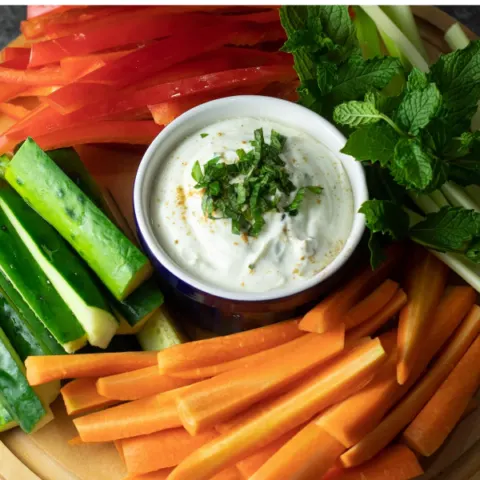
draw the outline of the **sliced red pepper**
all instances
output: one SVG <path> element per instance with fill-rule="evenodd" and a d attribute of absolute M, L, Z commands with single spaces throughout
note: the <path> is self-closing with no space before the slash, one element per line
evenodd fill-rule
<path fill-rule="evenodd" d="M 186 33 L 161 40 L 138 50 L 99 69 L 83 77 L 81 83 L 70 84 L 51 95 L 50 100 L 62 113 L 68 113 L 78 109 L 88 104 L 116 97 L 120 88 L 139 83 L 149 77 L 168 68 L 173 65 L 198 56 L 227 44 L 238 45 L 254 45 L 266 41 L 280 38 L 285 35 L 281 26 L 278 22 L 273 25 L 262 25 L 240 22 L 233 25 L 223 23 L 214 28 L 209 25 L 194 29 L 194 33 Z M 89 87 L 83 83 L 90 83 Z"/>
<path fill-rule="evenodd" d="M 72 82 L 104 66 L 108 63 L 116 60 L 134 51 L 135 50 L 122 50 L 119 51 L 74 57 L 65 57 L 60 62 L 61 69 L 65 78 L 68 82 Z"/>
<path fill-rule="evenodd" d="M 22 91 L 16 96 L 21 97 L 45 97 L 49 95 L 60 88 L 62 87 L 58 85 L 36 86 L 29 87 L 25 90 Z"/>
<path fill-rule="evenodd" d="M 193 77 L 151 87 L 138 91 L 132 88 L 128 91 L 120 92 L 115 99 L 88 106 L 63 116 L 47 105 L 42 105 L 6 133 L 8 139 L 3 139 L 3 144 L 11 145 L 7 142 L 17 143 L 28 136 L 43 135 L 44 133 L 71 127 L 75 125 L 88 123 L 95 124 L 96 121 L 146 106 L 165 102 L 172 98 L 186 97 L 190 95 L 205 93 L 213 94 L 237 88 L 245 88 L 257 85 L 265 86 L 273 82 L 292 83 L 297 77 L 291 65 L 270 65 L 266 66 L 230 70 Z"/>
<path fill-rule="evenodd" d="M 80 125 L 67 129 L 58 131 L 38 137 L 33 136 L 33 138 L 43 150 L 47 150 L 91 143 L 120 143 L 146 145 L 150 144 L 153 140 L 160 132 L 163 129 L 152 121 L 117 121 L 113 122 L 99 122 Z"/>
<path fill-rule="evenodd" d="M 256 94 L 260 92 L 263 86 L 252 86 L 254 87 L 240 88 L 232 90 L 228 90 L 215 94 L 197 95 L 189 96 L 184 98 L 169 100 L 159 104 L 148 106 L 155 122 L 159 125 L 166 125 L 185 112 L 194 107 L 213 100 L 230 96 L 252 94 Z"/>
<path fill-rule="evenodd" d="M 15 58 L 5 61 L 0 64 L 0 67 L 18 70 L 26 70 L 28 66 L 29 60 L 29 56 L 23 56 L 25 57 L 18 56 L 20 57 Z"/>
<path fill-rule="evenodd" d="M 72 9 L 80 8 L 84 8 L 83 6 L 79 6 L 73 5 L 69 6 L 53 5 L 27 5 L 27 18 L 29 19 L 42 16 L 49 14 L 63 12 Z"/>
<path fill-rule="evenodd" d="M 13 119 L 19 120 L 27 116 L 31 112 L 26 108 L 19 105 L 15 105 L 11 103 L 0 103 L 0 112 L 8 116 Z"/>
<path fill-rule="evenodd" d="M 0 83 L 0 102 L 5 102 L 17 97 L 21 92 L 25 91 L 28 87 L 20 84 Z"/>
<path fill-rule="evenodd" d="M 272 22 L 279 21 L 279 14 L 278 10 L 273 9 L 263 12 L 259 12 L 244 14 L 238 14 L 231 17 L 236 19 L 236 20 L 256 22 L 257 23 L 268 23 Z"/>
<path fill-rule="evenodd" d="M 3 60 L 4 62 L 12 60 L 20 57 L 22 58 L 29 57 L 30 53 L 30 48 L 20 47 L 7 47 L 2 50 L 3 56 Z"/>
<path fill-rule="evenodd" d="M 31 69 L 27 70 L 19 70 L 0 66 L 0 82 L 28 85 L 41 85 L 64 84 L 66 83 L 61 71 L 60 67 L 46 67 L 36 70 Z"/>

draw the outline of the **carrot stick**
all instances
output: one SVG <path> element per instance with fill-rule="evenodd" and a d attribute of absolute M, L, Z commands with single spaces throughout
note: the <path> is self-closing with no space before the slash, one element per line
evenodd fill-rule
<path fill-rule="evenodd" d="M 433 366 L 407 396 L 383 419 L 381 423 L 357 444 L 342 455 L 341 460 L 344 467 L 352 467 L 363 463 L 376 455 L 389 443 L 414 419 L 440 386 L 463 356 L 480 332 L 480 307 L 474 305 L 448 345 Z"/>
<path fill-rule="evenodd" d="M 429 456 L 437 451 L 460 420 L 471 399 L 480 386 L 480 337 L 477 338 L 463 357 L 437 391 L 405 431 L 403 437 L 408 445 L 423 456 Z"/>
<path fill-rule="evenodd" d="M 297 427 L 271 443 L 263 447 L 258 451 L 256 453 L 237 462 L 236 466 L 245 480 L 247 480 L 271 457 L 300 431 L 302 427 Z"/>
<path fill-rule="evenodd" d="M 399 288 L 399 284 L 387 278 L 377 289 L 375 289 L 372 293 L 349 310 L 343 319 L 347 329 L 353 328 L 367 320 L 385 308 L 386 306 L 392 299 Z"/>
<path fill-rule="evenodd" d="M 345 447 L 339 442 L 319 427 L 315 419 L 311 422 L 274 454 L 251 478 L 251 480 L 276 480 L 280 478 L 302 480 L 316 480 L 322 478 L 325 473 L 333 466 L 341 454 L 345 451 Z"/>
<path fill-rule="evenodd" d="M 431 253 L 426 252 L 425 256 L 417 266 L 411 272 L 412 278 L 408 280 L 411 285 L 407 304 L 400 313 L 398 335 L 398 354 L 397 379 L 400 384 L 405 384 L 411 373 L 423 344 L 427 330 L 431 324 L 435 310 L 444 291 L 449 271 L 448 267 Z"/>
<path fill-rule="evenodd" d="M 161 373 L 167 374 L 173 371 L 183 370 L 201 366 L 213 365 L 229 361 L 265 350 L 287 342 L 304 334 L 298 328 L 298 320 L 292 320 L 231 335 L 176 345 L 158 352 L 158 364 Z"/>
<path fill-rule="evenodd" d="M 110 399 L 121 400 L 134 400 L 181 387 L 193 383 L 193 381 L 179 378 L 173 378 L 159 373 L 157 365 L 132 371 L 104 377 L 98 379 L 96 387 L 99 394 Z"/>
<path fill-rule="evenodd" d="M 403 386 L 398 385 L 395 374 L 396 366 L 396 357 L 391 355 L 374 380 L 362 390 L 339 404 L 333 407 L 322 416 L 321 424 L 324 429 L 347 447 L 350 447 L 357 443 L 378 425 L 385 414 L 408 390 L 420 376 L 430 361 L 443 345 L 451 334 L 458 326 L 475 302 L 476 292 L 470 287 L 457 286 L 450 289 L 444 296 L 437 307 L 429 334 L 428 341 L 417 361 L 416 367 L 408 383 Z M 385 336 L 381 337 L 385 349 L 390 350 L 385 343 Z"/>
<path fill-rule="evenodd" d="M 321 335 L 315 334 L 306 335 L 301 338 L 296 348 L 276 360 L 247 368 L 230 371 L 215 377 L 193 385 L 177 398 L 177 410 L 184 426 L 193 436 L 203 429 L 211 427 L 245 409 L 251 405 L 277 392 L 301 377 L 314 368 L 343 350 L 344 346 L 344 325 Z"/>
<path fill-rule="evenodd" d="M 61 389 L 60 392 L 63 398 L 68 415 L 82 414 L 91 409 L 105 407 L 109 406 L 117 402 L 114 400 L 101 396 L 96 390 L 96 378 L 82 378 L 70 382 Z"/>
<path fill-rule="evenodd" d="M 198 448 L 218 436 L 216 432 L 212 430 L 207 431 L 195 436 L 191 436 L 184 428 L 177 428 L 121 440 L 121 445 L 127 470 L 131 474 L 142 474 L 178 465 L 181 461 Z"/>
<path fill-rule="evenodd" d="M 130 476 L 124 480 L 168 480 L 169 475 L 174 469 L 168 468 L 145 474 Z M 242 479 L 241 475 L 235 467 L 231 467 L 222 471 L 210 479 L 213 480 L 240 480 Z"/>
<path fill-rule="evenodd" d="M 304 338 L 307 334 L 303 334 L 302 336 L 283 344 L 257 353 L 219 364 L 178 371 L 169 372 L 169 376 L 177 378 L 197 380 L 216 376 L 220 374 L 240 368 L 245 368 L 254 366 L 258 366 L 263 363 L 277 360 L 290 352 L 299 345 L 303 345 L 305 341 Z M 316 334 L 309 334 L 311 335 L 318 335 Z"/>
<path fill-rule="evenodd" d="M 467 417 L 472 413 L 477 410 L 479 406 L 479 402 L 476 398 L 472 398 L 469 402 L 467 406 L 462 414 L 460 421 L 464 420 Z"/>
<path fill-rule="evenodd" d="M 120 353 L 78 354 L 72 355 L 32 356 L 27 358 L 25 362 L 27 373 L 27 378 L 31 386 L 43 384 L 54 380 L 85 377 L 99 377 L 116 374 L 156 365 L 157 360 L 156 356 L 158 352 L 124 352 Z"/>
<path fill-rule="evenodd" d="M 137 400 L 78 418 L 73 421 L 83 442 L 105 442 L 143 435 L 181 426 L 181 422 L 177 413 L 175 401 L 175 395 L 189 386 Z"/>
<path fill-rule="evenodd" d="M 366 387 L 328 410 L 316 422 L 328 433 L 347 448 L 356 444 L 378 425 L 392 404 L 396 394 L 400 388 L 396 380 L 396 330 L 380 337 L 383 346 L 388 354 L 388 358 L 375 377 Z"/>
<path fill-rule="evenodd" d="M 113 443 L 123 463 L 125 463 L 125 458 L 123 453 L 122 440 L 115 440 Z"/>
<path fill-rule="evenodd" d="M 330 470 L 321 480 L 408 480 L 416 478 L 424 473 L 422 468 L 413 452 L 407 447 L 403 445 L 394 445 L 385 449 L 377 456 L 371 460 L 360 466 L 348 469 L 335 468 Z"/>
<path fill-rule="evenodd" d="M 243 424 L 197 450 L 175 468 L 168 480 L 206 480 L 226 466 L 254 453 L 260 448 L 277 439 L 297 426 L 307 421 L 318 412 L 352 394 L 367 383 L 385 359 L 385 352 L 379 340 L 372 340 L 348 352 L 302 382 L 296 387 L 271 401 L 254 408 Z"/>
<path fill-rule="evenodd" d="M 359 339 L 363 337 L 372 335 L 389 320 L 401 310 L 407 302 L 407 297 L 405 293 L 402 289 L 399 289 L 389 303 L 380 311 L 369 319 L 357 326 L 347 332 L 346 342 L 356 339 Z"/>
<path fill-rule="evenodd" d="M 401 248 L 398 244 L 391 247 L 391 248 L 384 263 L 374 271 L 369 266 L 359 274 L 357 275 L 344 287 L 323 300 L 315 307 L 307 313 L 299 323 L 299 327 L 303 330 L 316 333 L 322 333 L 337 326 L 343 322 L 343 318 L 351 308 L 366 296 L 384 280 L 389 274 L 401 255 Z"/>

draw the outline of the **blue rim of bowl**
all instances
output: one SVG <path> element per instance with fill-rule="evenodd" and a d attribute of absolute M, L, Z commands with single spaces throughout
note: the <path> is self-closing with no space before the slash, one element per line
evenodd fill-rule
<path fill-rule="evenodd" d="M 346 142 L 344 135 L 324 118 L 303 106 L 284 100 L 271 97 L 251 95 L 227 97 L 208 102 L 191 109 L 180 116 L 164 128 L 148 147 L 141 161 L 135 178 L 133 199 L 134 211 L 137 226 L 145 244 L 159 263 L 173 275 L 192 287 L 213 296 L 233 301 L 255 302 L 260 301 L 270 301 L 290 297 L 312 288 L 330 277 L 344 265 L 353 253 L 360 241 L 365 229 L 364 215 L 355 211 L 351 231 L 340 253 L 323 270 L 313 277 L 294 286 L 263 292 L 242 292 L 226 290 L 203 282 L 185 271 L 171 259 L 157 240 L 148 220 L 149 203 L 142 188 L 146 180 L 146 173 L 150 163 L 155 157 L 156 152 L 163 139 L 180 125 L 214 106 L 228 105 L 232 102 L 249 101 L 277 102 L 280 113 L 283 106 L 299 109 L 306 118 L 321 123 L 325 135 L 333 135 Z M 340 152 L 335 152 L 342 164 L 346 161 L 354 161 L 357 179 L 360 185 L 356 195 L 360 197 L 359 204 L 368 199 L 368 194 L 365 175 L 362 165 L 351 157 Z M 350 183 L 352 183 L 352 175 L 347 172 Z M 280 114 L 277 122 L 282 123 L 282 118 Z M 251 115 L 259 117 L 262 115 Z"/>

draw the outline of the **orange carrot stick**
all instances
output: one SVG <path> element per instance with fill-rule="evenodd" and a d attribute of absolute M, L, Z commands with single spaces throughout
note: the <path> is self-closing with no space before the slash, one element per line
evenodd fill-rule
<path fill-rule="evenodd" d="M 387 279 L 375 290 L 368 296 L 350 309 L 343 319 L 347 329 L 352 328 L 362 323 L 378 313 L 390 302 L 399 288 L 399 284 L 389 279 Z"/>
<path fill-rule="evenodd" d="M 379 337 L 389 357 L 373 380 L 364 388 L 340 403 L 332 407 L 319 417 L 317 423 L 328 433 L 347 448 L 356 444 L 379 424 L 385 414 L 391 406 L 400 387 L 396 380 L 396 330 Z"/>
<path fill-rule="evenodd" d="M 61 389 L 60 392 L 63 398 L 68 415 L 82 414 L 89 410 L 97 408 L 106 407 L 116 403 L 114 400 L 102 396 L 96 391 L 96 378 L 82 378 L 70 382 Z"/>
<path fill-rule="evenodd" d="M 389 320 L 401 310 L 407 302 L 407 297 L 405 293 L 402 289 L 399 289 L 391 300 L 383 309 L 366 321 L 348 331 L 347 334 L 346 343 L 352 340 L 372 335 Z"/>
<path fill-rule="evenodd" d="M 477 338 L 463 357 L 437 391 L 405 431 L 403 437 L 408 445 L 423 456 L 429 456 L 437 451 L 460 420 L 471 399 L 480 386 L 480 337 Z"/>
<path fill-rule="evenodd" d="M 179 415 L 185 428 L 193 435 L 205 428 L 212 427 L 216 424 L 231 417 L 255 403 L 279 391 L 289 384 L 300 378 L 315 367 L 342 351 L 344 347 L 344 325 L 321 335 L 315 334 L 304 335 L 295 349 L 273 361 L 249 368 L 234 370 L 196 384 L 177 397 L 177 407 Z"/>
<path fill-rule="evenodd" d="M 251 478 L 251 480 L 276 480 L 280 478 L 302 480 L 316 480 L 322 478 L 325 473 L 333 466 L 341 454 L 345 451 L 345 447 L 339 442 L 319 427 L 315 419 L 311 422 L 274 454 Z"/>
<path fill-rule="evenodd" d="M 297 426 L 307 421 L 315 414 L 355 392 L 369 381 L 385 359 L 385 352 L 379 340 L 372 340 L 343 355 L 286 393 L 252 410 L 250 415 L 243 424 L 197 450 L 175 468 L 168 480 L 206 480 L 226 466 L 254 453 L 258 449 L 277 439 Z"/>
<path fill-rule="evenodd" d="M 383 419 L 381 423 L 357 444 L 341 456 L 341 461 L 346 468 L 362 464 L 376 455 L 389 443 L 411 422 L 433 395 L 463 356 L 480 332 L 480 307 L 474 305 L 448 345 L 433 366 L 407 396 Z"/>
<path fill-rule="evenodd" d="M 321 424 L 324 429 L 347 447 L 353 446 L 376 427 L 387 411 L 402 397 L 421 375 L 428 364 L 434 356 L 438 352 L 450 335 L 458 326 L 475 302 L 476 292 L 470 287 L 457 286 L 450 289 L 442 299 L 436 310 L 431 328 L 429 332 L 428 341 L 418 359 L 415 369 L 408 383 L 403 386 L 398 385 L 396 378 L 396 356 L 390 356 L 375 379 L 361 391 L 333 407 L 322 416 Z M 389 349 L 384 341 L 386 336 L 382 336 L 384 348 Z"/>
<path fill-rule="evenodd" d="M 141 474 L 175 466 L 199 447 L 219 436 L 216 432 L 212 430 L 207 431 L 195 436 L 191 436 L 184 428 L 175 428 L 146 435 L 120 440 L 127 471 L 131 474 Z"/>
<path fill-rule="evenodd" d="M 85 377 L 99 377 L 121 373 L 146 367 L 156 365 L 157 361 L 157 352 L 123 352 L 119 353 L 79 354 L 71 355 L 33 356 L 26 359 L 25 364 L 27 372 L 27 378 L 31 386 L 43 384 L 55 380 Z"/>
<path fill-rule="evenodd" d="M 160 373 L 157 366 L 154 366 L 141 369 L 100 378 L 98 380 L 96 386 L 98 393 L 103 396 L 111 399 L 122 400 L 134 400 L 182 387 L 193 383 L 193 381 L 179 378 L 174 378 Z"/>
<path fill-rule="evenodd" d="M 477 410 L 479 406 L 479 402 L 476 398 L 472 398 L 469 402 L 467 406 L 462 414 L 460 421 L 464 420 L 467 417 L 472 413 Z"/>
<path fill-rule="evenodd" d="M 299 323 L 299 327 L 303 330 L 316 333 L 322 333 L 337 326 L 343 322 L 343 318 L 351 308 L 366 296 L 384 280 L 389 274 L 401 255 L 401 246 L 395 244 L 391 248 L 384 263 L 373 272 L 370 266 L 352 279 L 346 286 L 332 294 L 307 313 Z"/>
<path fill-rule="evenodd" d="M 78 418 L 73 421 L 83 442 L 105 442 L 143 435 L 182 426 L 176 409 L 175 396 L 189 386 L 137 400 Z"/>
<path fill-rule="evenodd" d="M 169 372 L 169 376 L 179 378 L 197 380 L 211 377 L 240 368 L 245 368 L 259 365 L 266 362 L 275 361 L 297 348 L 298 345 L 303 345 L 305 341 L 303 338 L 309 334 L 303 334 L 302 336 L 283 344 L 257 353 L 219 364 L 178 371 Z"/>
<path fill-rule="evenodd" d="M 397 379 L 400 384 L 406 383 L 412 371 L 425 339 L 425 335 L 432 322 L 434 312 L 444 291 L 449 271 L 448 267 L 431 253 L 426 252 L 424 257 L 411 273 L 412 278 L 407 281 L 412 285 L 408 292 L 408 303 L 400 313 L 398 335 L 398 354 Z"/>
<path fill-rule="evenodd" d="M 304 334 L 298 328 L 298 320 L 292 320 L 235 334 L 176 345 L 167 349 L 158 352 L 158 362 L 161 373 L 167 374 L 173 371 L 183 370 L 201 366 L 213 365 L 229 361 L 265 350 L 287 342 Z"/>
<path fill-rule="evenodd" d="M 271 443 L 263 447 L 258 451 L 256 453 L 237 462 L 236 466 L 245 480 L 248 480 L 262 465 L 299 432 L 304 427 L 297 427 Z"/>
<path fill-rule="evenodd" d="M 124 480 L 168 480 L 169 475 L 174 469 L 168 468 L 145 474 L 130 476 Z M 238 470 L 234 467 L 230 467 L 222 471 L 210 479 L 213 480 L 242 480 L 242 477 Z"/>
<path fill-rule="evenodd" d="M 407 447 L 403 445 L 394 445 L 385 449 L 377 456 L 371 460 L 357 467 L 347 469 L 335 468 L 330 470 L 321 480 L 408 480 L 416 478 L 424 473 L 422 468 L 415 454 Z"/>

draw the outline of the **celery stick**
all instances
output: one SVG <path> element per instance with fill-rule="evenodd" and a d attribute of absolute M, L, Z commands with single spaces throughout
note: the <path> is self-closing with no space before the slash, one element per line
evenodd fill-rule
<path fill-rule="evenodd" d="M 425 214 L 437 212 L 440 209 L 436 202 L 428 195 L 424 194 L 418 194 L 413 192 L 409 192 L 409 195 L 412 200 Z"/>
<path fill-rule="evenodd" d="M 463 189 L 456 184 L 450 181 L 445 183 L 441 188 L 442 192 L 452 205 L 465 208 L 471 210 L 480 211 L 480 206 L 476 204 L 474 200 L 468 195 L 467 191 Z"/>
<path fill-rule="evenodd" d="M 387 6 L 381 6 L 382 9 L 397 26 L 417 49 L 424 59 L 428 61 L 428 55 L 426 51 L 418 29 L 412 12 L 410 6 L 406 5 L 389 5 Z"/>
<path fill-rule="evenodd" d="M 436 190 L 430 194 L 430 198 L 437 204 L 437 206 L 441 208 L 445 206 L 450 206 L 450 204 L 446 198 L 440 190 Z"/>
<path fill-rule="evenodd" d="M 360 7 L 372 18 L 380 32 L 385 32 L 403 53 L 412 65 L 424 72 L 428 72 L 430 70 L 427 62 L 411 42 L 387 15 L 383 12 L 379 6 L 369 5 L 365 5 Z"/>
<path fill-rule="evenodd" d="M 467 47 L 470 42 L 469 38 L 467 37 L 459 23 L 454 23 L 447 31 L 444 36 L 446 41 L 452 50 L 462 49 Z"/>
<path fill-rule="evenodd" d="M 368 59 L 377 56 L 382 56 L 382 49 L 380 40 L 376 26 L 372 19 L 359 7 L 353 7 L 355 14 L 353 22 L 356 28 L 357 38 L 361 48 L 364 58 Z"/>
<path fill-rule="evenodd" d="M 480 292 L 480 265 L 474 263 L 461 254 L 453 253 L 443 253 L 432 250 L 428 250 L 450 268 L 466 282 L 470 285 L 478 292 Z M 410 222 L 410 227 L 418 223 L 424 219 L 423 217 L 414 212 L 409 209 L 405 208 L 405 210 L 409 216 Z"/>
<path fill-rule="evenodd" d="M 470 185 L 466 187 L 465 188 L 465 189 L 468 194 L 477 205 L 480 205 L 480 186 L 476 185 Z"/>

